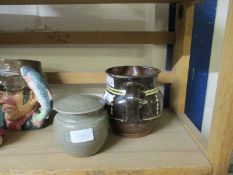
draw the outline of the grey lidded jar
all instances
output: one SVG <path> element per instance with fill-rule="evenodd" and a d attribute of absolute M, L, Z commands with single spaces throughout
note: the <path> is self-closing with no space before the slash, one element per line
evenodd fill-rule
<path fill-rule="evenodd" d="M 101 97 L 89 94 L 76 94 L 78 95 L 73 95 L 55 102 L 55 108 L 58 112 L 55 117 L 53 125 L 56 138 L 58 142 L 65 152 L 73 156 L 83 157 L 87 157 L 96 154 L 102 147 L 107 139 L 109 126 L 107 112 L 103 109 L 104 103 Z"/>

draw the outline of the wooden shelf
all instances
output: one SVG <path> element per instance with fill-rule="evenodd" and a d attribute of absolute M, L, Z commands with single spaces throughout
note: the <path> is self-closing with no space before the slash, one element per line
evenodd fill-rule
<path fill-rule="evenodd" d="M 16 5 L 33 4 L 92 4 L 107 3 L 105 4 L 114 3 L 175 3 L 184 1 L 185 2 L 192 2 L 190 3 L 201 1 L 199 0 L 0 0 L 0 5 Z"/>
<path fill-rule="evenodd" d="M 133 31 L 117 32 L 104 32 L 0 32 L 0 44 L 174 44 L 176 39 L 175 38 L 175 32 L 168 32 L 164 31 L 160 32 L 139 31 L 137 32 Z"/>
<path fill-rule="evenodd" d="M 105 175 L 109 174 L 118 175 L 189 175 L 227 175 L 229 168 L 229 162 L 232 151 L 233 142 L 232 125 L 232 103 L 233 95 L 232 86 L 233 78 L 230 73 L 232 70 L 233 60 L 231 59 L 233 54 L 232 49 L 233 43 L 231 39 L 233 26 L 233 1 L 229 1 L 228 18 L 226 28 L 219 77 L 212 124 L 208 146 L 198 130 L 195 128 L 186 115 L 181 113 L 176 115 L 169 110 L 165 110 L 162 116 L 158 119 L 157 128 L 155 132 L 145 137 L 134 139 L 127 139 L 111 134 L 105 146 L 97 155 L 86 158 L 75 158 L 64 153 L 58 146 L 53 135 L 52 126 L 38 131 L 18 132 L 10 132 L 5 139 L 5 143 L 0 150 L 0 174 L 63 174 L 96 175 Z M 10 5 L 37 4 L 76 4 L 121 3 L 183 3 L 177 5 L 176 16 L 176 42 L 174 46 L 172 73 L 176 75 L 172 79 L 170 104 L 172 109 L 177 113 L 184 111 L 190 49 L 192 36 L 192 26 L 194 9 L 194 5 L 189 3 L 199 2 L 195 0 L 33 0 L 0 0 L 0 5 L 6 4 Z M 55 89 L 56 94 L 56 98 L 61 98 L 64 87 Z M 71 93 L 70 89 L 66 85 L 65 90 L 66 94 Z M 73 92 L 85 92 L 76 88 Z M 169 77 L 165 76 L 166 82 L 170 82 Z"/>
<path fill-rule="evenodd" d="M 35 131 L 15 132 L 10 132 L 5 139 L 5 143 L 0 150 L 0 156 L 1 168 L 0 173 L 44 174 L 51 173 L 59 174 L 63 173 L 98 174 L 112 174 L 123 175 L 129 173 L 143 175 L 143 174 L 152 175 L 170 174 L 175 175 L 185 174 L 190 175 L 207 175 L 211 173 L 211 166 L 207 159 L 179 121 L 171 111 L 165 110 L 162 116 L 158 121 L 156 131 L 148 136 L 140 138 L 123 138 L 113 134 L 110 135 L 103 149 L 96 155 L 86 158 L 81 158 L 73 157 L 64 153 L 57 144 L 53 133 L 52 126 L 47 128 Z"/>
<path fill-rule="evenodd" d="M 207 175 L 211 173 L 212 169 L 209 162 L 193 138 L 201 134 L 196 130 L 189 131 L 185 129 L 184 125 L 192 124 L 184 114 L 177 117 L 169 109 L 165 109 L 163 114 L 158 120 L 155 132 L 147 136 L 139 138 L 124 138 L 111 133 L 110 134 L 103 149 L 96 155 L 86 158 L 73 157 L 63 152 L 57 143 L 51 126 L 40 130 L 16 132 L 9 132 L 4 139 L 4 144 L 0 149 L 0 173 L 23 174 L 63 174 L 75 173 L 90 175 L 105 175 L 109 174 L 122 175 L 128 174 L 145 175 L 159 175 L 163 174 L 170 175 Z M 65 96 L 80 93 L 93 93 L 102 94 L 104 91 L 104 85 L 87 85 L 50 85 L 55 101 Z"/>
<path fill-rule="evenodd" d="M 105 83 L 106 75 L 104 72 L 48 72 L 46 73 L 48 82 L 54 84 L 103 84 Z M 175 77 L 174 73 L 171 71 L 164 71 L 160 73 L 158 77 L 158 82 L 161 83 L 171 83 L 173 80 L 174 82 Z"/>

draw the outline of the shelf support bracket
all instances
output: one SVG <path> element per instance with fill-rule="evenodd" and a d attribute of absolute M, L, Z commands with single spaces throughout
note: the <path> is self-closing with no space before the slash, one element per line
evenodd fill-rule
<path fill-rule="evenodd" d="M 230 0 L 229 3 L 228 17 L 225 32 L 223 47 L 219 73 L 215 102 L 211 129 L 208 146 L 207 155 L 209 159 L 213 166 L 213 175 L 227 175 L 229 167 L 231 155 L 232 155 L 233 143 L 233 78 L 232 74 L 233 58 L 233 39 L 232 41 L 233 33 L 232 35 L 233 27 L 233 0 Z"/>
<path fill-rule="evenodd" d="M 187 84 L 190 55 L 191 46 L 192 32 L 193 24 L 194 6 L 193 4 L 185 3 L 178 3 L 177 5 L 176 18 L 176 28 L 175 26 L 176 34 L 176 43 L 174 47 L 173 58 L 173 67 L 172 72 L 174 72 L 175 77 L 173 82 L 171 86 L 171 90 L 170 105 L 173 108 L 174 112 L 179 113 L 184 112 L 186 95 Z"/>

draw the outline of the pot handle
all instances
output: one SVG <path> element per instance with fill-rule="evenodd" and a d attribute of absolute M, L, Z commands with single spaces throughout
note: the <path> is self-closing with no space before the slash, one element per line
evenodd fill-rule
<path fill-rule="evenodd" d="M 126 85 L 126 93 L 125 97 L 126 101 L 126 115 L 124 120 L 122 121 L 126 122 L 130 121 L 131 122 L 142 121 L 141 117 L 140 116 L 141 101 L 142 101 L 140 97 L 141 97 L 141 91 L 143 87 L 144 86 L 140 83 L 134 82 L 127 82 Z"/>

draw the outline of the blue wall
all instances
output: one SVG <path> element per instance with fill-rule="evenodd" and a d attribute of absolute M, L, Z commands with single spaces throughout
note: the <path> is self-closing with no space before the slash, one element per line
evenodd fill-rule
<path fill-rule="evenodd" d="M 194 21 L 194 25 L 192 37 L 193 37 L 192 41 L 191 50 L 189 71 L 188 78 L 187 92 L 186 101 L 185 112 L 200 131 L 201 129 L 203 116 L 205 100 L 208 75 L 210 60 L 211 51 L 214 26 L 216 11 L 217 0 L 206 0 L 201 4 L 197 4 L 195 7 Z"/>
<path fill-rule="evenodd" d="M 189 71 L 188 78 L 187 92 L 186 101 L 185 112 L 189 117 L 198 129 L 201 130 L 203 116 L 207 84 L 209 67 L 214 27 L 215 16 L 216 12 L 217 0 L 205 0 L 204 3 L 198 4 L 195 6 L 194 21 L 193 29 L 191 50 Z M 169 31 L 175 31 L 175 14 L 176 8 L 175 4 L 171 4 L 169 10 Z M 167 46 L 167 51 L 166 70 L 171 70 L 172 66 L 172 58 L 173 48 L 172 44 Z M 169 107 L 170 85 L 165 85 L 164 106 Z"/>

